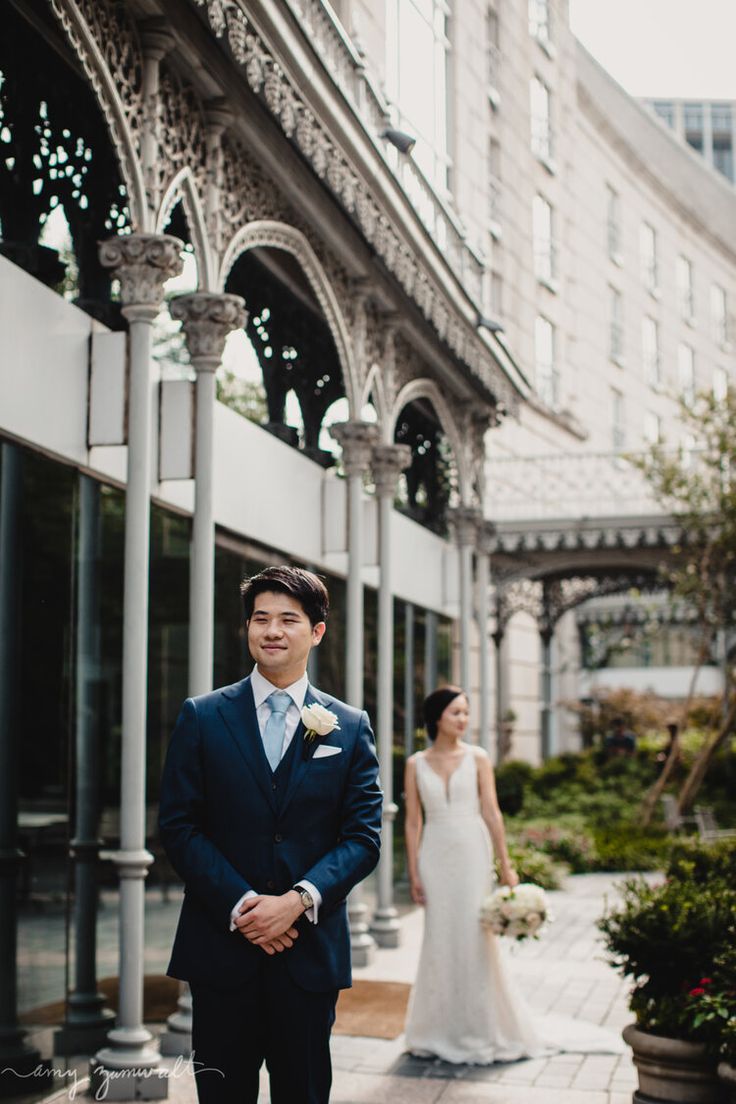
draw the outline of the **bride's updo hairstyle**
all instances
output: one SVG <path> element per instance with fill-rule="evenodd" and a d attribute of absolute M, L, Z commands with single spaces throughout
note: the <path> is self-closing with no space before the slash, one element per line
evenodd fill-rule
<path fill-rule="evenodd" d="M 466 694 L 461 687 L 449 685 L 435 690 L 425 699 L 423 706 L 423 713 L 428 739 L 433 742 L 436 738 L 438 722 L 447 707 L 457 696 Z"/>

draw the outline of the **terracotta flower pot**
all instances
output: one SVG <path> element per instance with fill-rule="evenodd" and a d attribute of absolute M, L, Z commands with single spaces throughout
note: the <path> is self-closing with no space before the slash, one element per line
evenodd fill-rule
<path fill-rule="evenodd" d="M 709 1057 L 703 1044 L 658 1036 L 642 1031 L 633 1024 L 623 1029 L 623 1040 L 631 1047 L 639 1078 L 639 1090 L 634 1096 L 634 1102 L 662 1101 L 668 1104 L 727 1104 L 728 1096 L 724 1083 L 719 1080 L 716 1070 L 716 1060 Z"/>
<path fill-rule="evenodd" d="M 726 1087 L 727 1098 L 732 1104 L 736 1104 L 736 1064 L 725 1061 L 719 1064 L 717 1068 L 718 1076 Z"/>

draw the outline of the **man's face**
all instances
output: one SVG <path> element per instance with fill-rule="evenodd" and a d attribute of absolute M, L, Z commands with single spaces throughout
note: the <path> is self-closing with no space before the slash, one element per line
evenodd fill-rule
<path fill-rule="evenodd" d="M 285 687 L 298 680 L 306 669 L 307 659 L 312 646 L 319 644 L 326 629 L 325 622 L 319 622 L 312 626 L 300 603 L 288 594 L 266 591 L 256 596 L 252 615 L 247 624 L 248 648 L 263 675 L 276 686 Z"/>

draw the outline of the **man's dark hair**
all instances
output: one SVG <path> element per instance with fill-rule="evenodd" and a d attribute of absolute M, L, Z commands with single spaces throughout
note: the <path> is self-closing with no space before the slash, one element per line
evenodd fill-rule
<path fill-rule="evenodd" d="M 243 580 L 240 587 L 243 604 L 244 616 L 246 623 L 251 619 L 256 597 L 263 592 L 279 592 L 287 594 L 299 602 L 312 625 L 327 620 L 329 608 L 329 595 L 326 587 L 319 576 L 301 568 L 283 565 L 267 567 L 259 573 Z"/>

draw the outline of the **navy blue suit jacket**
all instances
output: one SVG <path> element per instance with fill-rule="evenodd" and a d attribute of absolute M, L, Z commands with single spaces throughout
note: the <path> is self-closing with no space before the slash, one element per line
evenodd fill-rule
<path fill-rule="evenodd" d="M 338 715 L 339 728 L 318 742 L 342 748 L 340 753 L 314 759 L 314 744 L 305 749 L 302 722 L 296 730 L 292 766 L 279 793 L 267 762 L 257 720 L 250 677 L 238 683 L 185 702 L 171 739 L 161 782 L 159 827 L 162 843 L 171 862 L 185 884 L 185 894 L 168 973 L 181 980 L 205 982 L 226 988 L 248 983 L 266 955 L 239 932 L 229 930 L 231 910 L 246 891 L 281 895 L 303 878 L 316 885 L 323 897 L 316 926 L 303 917 L 298 921 L 299 937 L 283 955 L 293 980 L 304 989 L 320 992 L 351 985 L 350 945 L 346 905 L 347 893 L 375 867 L 379 854 L 382 799 L 373 737 L 367 714 L 309 687 L 305 702 L 318 702 Z"/>

